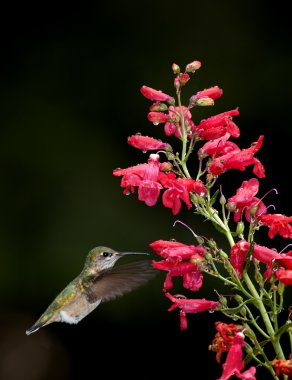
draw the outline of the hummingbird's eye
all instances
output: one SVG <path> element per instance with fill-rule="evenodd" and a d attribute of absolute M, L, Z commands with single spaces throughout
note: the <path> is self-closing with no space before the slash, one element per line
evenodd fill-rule
<path fill-rule="evenodd" d="M 102 255 L 104 258 L 112 256 L 112 253 L 106 252 L 102 252 Z"/>

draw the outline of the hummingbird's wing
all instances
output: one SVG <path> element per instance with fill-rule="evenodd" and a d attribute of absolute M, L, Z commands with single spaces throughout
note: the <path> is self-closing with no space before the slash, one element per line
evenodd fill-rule
<path fill-rule="evenodd" d="M 97 302 L 99 299 L 102 302 L 110 300 L 122 295 L 146 283 L 155 276 L 159 272 L 151 266 L 151 261 L 147 260 L 139 261 L 114 267 L 111 270 L 107 271 L 95 280 L 86 291 L 87 298 L 88 302 L 93 303 Z"/>

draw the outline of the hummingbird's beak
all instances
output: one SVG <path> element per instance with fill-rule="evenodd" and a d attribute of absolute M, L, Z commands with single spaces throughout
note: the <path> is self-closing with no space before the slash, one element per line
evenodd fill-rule
<path fill-rule="evenodd" d="M 135 255 L 149 255 L 149 253 L 133 252 L 120 252 L 119 254 L 120 256 Z"/>

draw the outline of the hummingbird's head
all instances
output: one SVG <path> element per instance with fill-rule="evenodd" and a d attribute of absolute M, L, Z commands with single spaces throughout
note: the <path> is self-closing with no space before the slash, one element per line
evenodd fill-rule
<path fill-rule="evenodd" d="M 103 246 L 99 246 L 99 247 L 94 248 L 89 252 L 85 263 L 85 267 L 88 268 L 92 269 L 93 271 L 96 270 L 100 271 L 105 270 L 112 268 L 119 258 L 120 258 L 127 255 L 136 254 L 142 254 L 147 255 L 147 253 L 129 252 L 118 252 L 108 247 Z"/>

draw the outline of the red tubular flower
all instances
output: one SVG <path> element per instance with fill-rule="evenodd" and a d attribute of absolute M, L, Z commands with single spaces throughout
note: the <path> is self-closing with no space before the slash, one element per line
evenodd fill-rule
<path fill-rule="evenodd" d="M 197 266 L 196 265 L 196 270 L 193 271 L 185 274 L 183 276 L 183 287 L 190 290 L 191 291 L 195 292 L 199 290 L 202 287 L 203 283 L 203 276 L 200 270 L 197 270 Z"/>
<path fill-rule="evenodd" d="M 197 180 L 197 182 L 196 180 L 193 186 L 193 189 L 197 195 L 201 196 L 205 196 L 207 192 L 207 190 L 205 186 L 201 180 Z"/>
<path fill-rule="evenodd" d="M 151 154 L 148 161 L 148 165 L 144 173 L 143 179 L 140 183 L 138 187 L 138 199 L 145 202 L 149 206 L 155 205 L 157 201 L 160 194 L 160 190 L 162 189 L 162 185 L 158 182 L 159 168 L 159 154 Z"/>
<path fill-rule="evenodd" d="M 202 285 L 203 278 L 201 273 L 198 269 L 198 266 L 190 262 L 180 262 L 173 260 L 166 259 L 158 262 L 156 261 L 152 261 L 153 267 L 160 270 L 164 270 L 168 272 L 164 283 L 164 290 L 168 290 L 173 287 L 172 277 L 183 276 L 183 286 L 191 291 L 195 291 L 199 290 Z"/>
<path fill-rule="evenodd" d="M 267 247 L 256 244 L 253 248 L 253 250 L 252 255 L 258 260 L 262 262 L 267 265 L 271 265 L 273 261 L 274 260 L 283 256 L 276 251 Z"/>
<path fill-rule="evenodd" d="M 284 215 L 280 214 L 265 214 L 267 215 L 262 215 L 257 218 L 264 224 L 264 225 L 269 227 L 269 229 L 268 236 L 272 239 L 277 233 L 283 237 L 286 238 L 292 238 L 292 226 L 288 223 L 292 223 L 292 217 L 288 217 Z"/>
<path fill-rule="evenodd" d="M 213 140 L 221 137 L 228 133 L 234 137 L 239 137 L 240 132 L 237 126 L 231 121 L 231 117 L 239 114 L 238 108 L 233 110 L 228 111 L 203 120 L 198 126 L 196 126 L 195 130 L 198 136 L 203 140 Z"/>
<path fill-rule="evenodd" d="M 194 122 L 191 120 L 192 116 L 191 113 L 187 107 L 183 106 L 181 108 L 179 107 L 170 106 L 169 109 L 169 121 L 167 122 L 166 123 L 164 127 L 164 131 L 167 136 L 170 136 L 174 134 L 177 138 L 180 138 L 183 133 L 181 119 L 184 118 L 184 126 L 186 130 L 188 132 L 193 130 L 195 126 Z"/>
<path fill-rule="evenodd" d="M 264 136 L 261 135 L 256 143 L 249 148 L 242 150 L 239 152 L 235 152 L 229 153 L 223 156 L 218 157 L 213 160 L 209 167 L 209 171 L 214 175 L 219 175 L 228 170 L 233 169 L 237 169 L 243 171 L 245 170 L 247 166 L 254 165 L 253 172 L 257 177 L 261 178 L 265 177 L 264 167 L 263 166 L 258 159 L 255 158 L 254 155 L 260 148 L 262 144 L 263 138 Z"/>
<path fill-rule="evenodd" d="M 132 193 L 134 192 L 134 188 L 135 186 L 139 186 L 144 176 L 145 170 L 146 170 L 148 166 L 147 162 L 142 164 L 138 164 L 138 165 L 123 169 L 116 169 L 113 171 L 113 175 L 118 176 L 122 176 L 121 187 L 125 188 L 124 189 L 123 193 L 126 194 Z"/>
<path fill-rule="evenodd" d="M 219 380 L 227 380 L 233 375 L 239 378 L 249 380 L 256 380 L 255 375 L 256 371 L 256 367 L 251 367 L 244 372 L 240 372 L 244 367 L 244 362 L 242 359 L 242 348 L 244 345 L 244 334 L 240 332 L 235 335 L 233 343 L 227 355 L 226 362 L 222 365 L 223 369 L 222 375 Z"/>
<path fill-rule="evenodd" d="M 172 214 L 176 216 L 179 212 L 181 208 L 181 200 L 185 203 L 188 209 L 189 210 L 192 206 L 191 201 L 190 203 L 189 193 L 186 187 L 177 181 L 171 181 L 171 183 L 167 186 L 168 188 L 169 189 L 165 190 L 162 196 L 162 202 L 165 207 L 173 209 L 172 210 Z"/>
<path fill-rule="evenodd" d="M 284 269 L 280 268 L 274 272 L 274 274 L 278 280 L 284 284 L 286 286 L 292 285 L 292 270 Z"/>
<path fill-rule="evenodd" d="M 288 375 L 289 376 L 288 378 L 289 380 L 292 376 L 292 359 L 289 360 L 275 359 L 272 361 L 272 365 L 274 368 L 275 372 L 278 377 L 282 374 L 284 375 Z"/>
<path fill-rule="evenodd" d="M 239 332 L 243 330 L 243 326 L 239 325 L 232 324 L 228 324 L 221 322 L 216 322 L 215 327 L 218 332 L 216 333 L 211 345 L 209 346 L 209 350 L 216 352 L 216 360 L 219 364 L 220 363 L 221 357 L 223 352 L 228 352 L 230 349 L 234 341 L 235 335 Z"/>
<path fill-rule="evenodd" d="M 242 276 L 243 271 L 246 257 L 246 255 L 250 247 L 250 243 L 246 243 L 248 242 L 242 240 L 242 241 L 238 242 L 231 248 L 230 253 L 230 260 L 231 264 L 234 268 L 239 278 L 243 277 Z"/>
<path fill-rule="evenodd" d="M 167 143 L 165 143 L 161 141 L 151 137 L 139 135 L 138 134 L 136 135 L 132 135 L 132 136 L 128 138 L 127 143 L 136 148 L 140 149 L 144 151 L 153 150 L 163 149 L 168 151 L 172 150 L 171 146 Z"/>
<path fill-rule="evenodd" d="M 247 220 L 250 221 L 251 219 L 250 211 L 255 205 L 257 208 L 255 214 L 256 216 L 264 214 L 266 211 L 266 207 L 262 201 L 254 195 L 257 194 L 259 187 L 259 182 L 255 177 L 247 181 L 243 181 L 241 186 L 237 189 L 236 194 L 228 199 L 227 208 L 234 211 L 234 221 L 238 222 L 241 218 L 242 213 L 245 208 L 245 215 Z"/>
<path fill-rule="evenodd" d="M 217 86 L 213 86 L 215 87 L 208 88 L 198 92 L 189 99 L 189 106 L 191 107 L 197 103 L 195 102 L 199 99 L 204 98 L 210 98 L 214 100 L 215 100 L 221 97 L 224 91 Z"/>
<path fill-rule="evenodd" d="M 174 296 L 167 292 L 164 295 L 168 298 L 174 303 L 167 311 L 171 311 L 176 308 L 180 308 L 180 319 L 181 323 L 180 324 L 181 330 L 187 329 L 187 324 L 186 313 L 195 313 L 207 310 L 215 310 L 218 306 L 220 302 L 203 299 L 188 299 L 183 296 Z M 176 298 L 178 297 L 184 297 L 182 298 Z"/>
<path fill-rule="evenodd" d="M 193 73 L 201 67 L 201 62 L 199 61 L 194 61 L 186 65 L 185 71 L 188 72 Z"/>
<path fill-rule="evenodd" d="M 175 241 L 157 240 L 149 244 L 149 245 L 153 251 L 159 255 L 164 258 L 172 258 L 181 261 L 181 260 L 190 259 L 193 255 L 198 254 L 202 256 L 205 254 L 205 250 L 202 246 L 188 245 Z"/>
<path fill-rule="evenodd" d="M 168 121 L 169 120 L 169 116 L 168 115 L 161 112 L 149 112 L 147 116 L 148 120 L 154 124 L 154 125 L 158 125 L 160 123 L 164 123 Z"/>
<path fill-rule="evenodd" d="M 225 133 L 223 136 L 213 140 L 206 142 L 198 151 L 198 155 L 199 159 L 202 159 L 208 156 L 213 156 L 213 159 L 214 158 L 227 154 L 227 153 L 236 152 L 240 151 L 240 148 L 234 143 L 230 141 L 226 141 L 230 138 L 230 133 Z"/>
<path fill-rule="evenodd" d="M 168 101 L 174 98 L 166 94 L 159 90 L 156 90 L 150 87 L 146 86 L 142 86 L 140 90 L 143 96 L 152 101 Z"/>
<path fill-rule="evenodd" d="M 284 255 L 281 255 L 282 257 L 275 260 L 278 264 L 282 266 L 286 269 L 292 270 L 292 257 L 290 256 L 292 252 L 292 251 L 290 251 Z"/>

